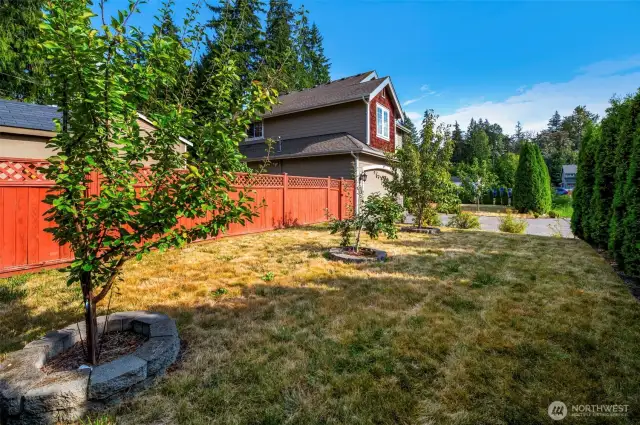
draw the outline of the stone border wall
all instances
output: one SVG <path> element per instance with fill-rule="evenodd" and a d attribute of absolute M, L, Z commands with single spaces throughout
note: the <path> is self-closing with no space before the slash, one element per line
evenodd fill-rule
<path fill-rule="evenodd" d="M 46 375 L 41 369 L 45 362 L 71 347 L 87 334 L 84 322 L 71 325 L 63 329 L 47 333 L 42 339 L 31 342 L 18 352 L 10 353 L 0 365 L 0 425 L 27 424 L 53 424 L 59 421 L 74 421 L 84 415 L 88 409 L 119 401 L 124 396 L 147 387 L 156 377 L 165 373 L 167 368 L 177 359 L 180 344 L 175 321 L 164 314 L 139 311 L 112 314 L 108 317 L 107 332 L 126 331 L 130 330 L 148 337 L 147 341 L 133 353 L 90 369 L 60 372 Z M 98 319 L 98 332 L 103 333 L 106 317 L 101 315 Z"/>

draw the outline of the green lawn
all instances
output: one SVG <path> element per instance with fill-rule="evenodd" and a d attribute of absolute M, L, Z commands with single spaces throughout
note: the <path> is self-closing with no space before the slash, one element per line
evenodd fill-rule
<path fill-rule="evenodd" d="M 157 252 L 127 266 L 112 305 L 117 310 L 151 309 L 164 312 L 177 319 L 184 349 L 183 362 L 155 387 L 106 413 L 124 424 L 550 424 L 547 410 L 550 402 L 560 400 L 567 404 L 629 404 L 629 416 L 617 418 L 567 418 L 562 423 L 640 423 L 640 305 L 609 266 L 586 244 L 576 240 L 468 231 L 446 231 L 436 236 L 400 234 L 400 240 L 368 242 L 364 244 L 388 250 L 390 261 L 373 265 L 351 265 L 328 261 L 322 254 L 339 240 L 321 228 L 305 228 L 223 239 L 161 254 Z M 63 274 L 51 271 L 1 284 L 0 311 L 0 353 L 16 349 L 49 330 L 59 328 L 81 318 L 79 290 L 66 287 Z"/>
<path fill-rule="evenodd" d="M 552 210 L 558 213 L 560 217 L 571 218 L 573 212 L 572 201 L 572 197 L 568 195 L 553 195 Z"/>

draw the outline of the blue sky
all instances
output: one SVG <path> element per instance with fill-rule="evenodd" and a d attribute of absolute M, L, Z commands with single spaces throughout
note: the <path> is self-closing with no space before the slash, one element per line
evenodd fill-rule
<path fill-rule="evenodd" d="M 310 13 L 310 20 L 317 23 L 324 37 L 325 52 L 332 62 L 331 74 L 334 79 L 373 69 L 381 75 L 391 76 L 401 101 L 411 118 L 418 121 L 426 108 L 434 108 L 444 122 L 459 121 L 465 128 L 471 117 L 482 117 L 501 124 L 506 132 L 511 132 L 519 119 L 527 130 L 538 130 L 545 127 L 548 119 L 556 109 L 567 115 L 577 104 L 584 104 L 594 112 L 603 113 L 611 95 L 634 92 L 640 85 L 640 2 L 455 2 L 352 0 L 292 0 L 295 7 L 303 3 Z M 160 0 L 151 0 L 142 7 L 143 17 L 135 23 L 148 26 Z M 110 0 L 110 9 L 125 4 L 125 0 Z M 178 1 L 178 9 L 183 9 L 185 2 Z"/>

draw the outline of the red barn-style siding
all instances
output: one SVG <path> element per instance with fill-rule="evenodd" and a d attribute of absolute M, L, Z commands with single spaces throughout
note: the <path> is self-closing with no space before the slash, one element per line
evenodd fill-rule
<path fill-rule="evenodd" d="M 379 93 L 370 101 L 369 108 L 369 115 L 370 145 L 375 148 L 380 149 L 384 151 L 391 152 L 395 151 L 395 111 L 391 99 L 391 94 L 387 86 Z M 377 117 L 376 108 L 378 104 L 382 105 L 389 110 L 389 141 L 377 136 Z"/>

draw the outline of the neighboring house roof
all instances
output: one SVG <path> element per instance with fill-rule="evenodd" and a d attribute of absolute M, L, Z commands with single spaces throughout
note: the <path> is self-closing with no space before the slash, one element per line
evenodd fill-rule
<path fill-rule="evenodd" d="M 270 112 L 264 114 L 264 118 L 268 118 L 283 115 L 360 100 L 372 98 L 385 87 L 389 85 L 396 107 L 402 117 L 402 110 L 391 81 L 389 77 L 378 78 L 374 70 L 337 80 L 305 90 L 293 92 L 279 96 L 279 104 L 275 105 Z"/>
<path fill-rule="evenodd" d="M 19 129 L 36 130 L 40 131 L 55 132 L 56 128 L 53 119 L 62 119 L 62 113 L 59 111 L 57 106 L 40 105 L 15 101 L 4 100 L 0 99 L 0 127 L 9 127 Z M 138 118 L 152 126 L 155 127 L 152 121 L 142 114 L 138 113 Z M 180 136 L 180 141 L 192 147 L 192 143 Z"/>
<path fill-rule="evenodd" d="M 39 105 L 14 101 L 4 100 L 0 99 L 0 126 L 11 127 L 53 132 L 55 129 L 54 119 L 61 116 L 57 107 L 53 106 Z"/>
<path fill-rule="evenodd" d="M 240 152 L 247 157 L 246 160 L 250 162 L 265 159 L 268 154 L 269 159 L 304 158 L 308 157 L 355 153 L 361 153 L 379 157 L 385 157 L 385 152 L 371 147 L 360 141 L 347 133 L 336 133 L 325 135 L 313 136 L 277 141 L 274 142 L 269 153 L 268 146 L 265 142 L 240 144 Z"/>
<path fill-rule="evenodd" d="M 565 174 L 576 174 L 577 172 L 577 165 L 571 164 L 567 164 L 569 165 L 563 165 L 562 168 L 562 173 Z"/>
<path fill-rule="evenodd" d="M 457 186 L 461 186 L 462 184 L 462 182 L 460 178 L 456 176 L 451 176 L 449 180 Z"/>

